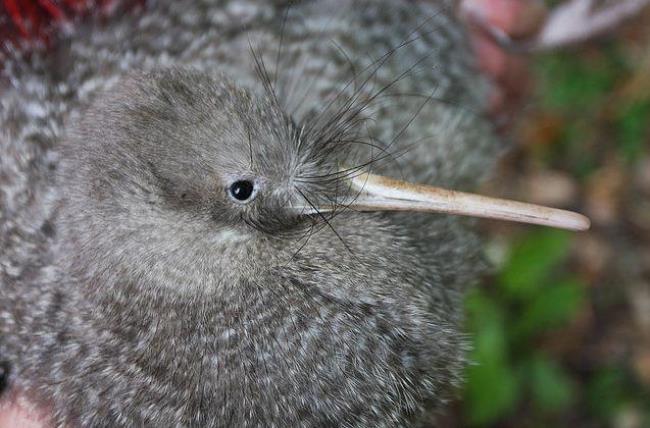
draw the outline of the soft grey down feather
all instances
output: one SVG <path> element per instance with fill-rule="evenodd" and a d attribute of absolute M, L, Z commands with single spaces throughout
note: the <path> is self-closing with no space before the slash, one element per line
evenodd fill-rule
<path fill-rule="evenodd" d="M 289 10 L 281 1 L 149 2 L 145 11 L 79 27 L 52 48 L 6 60 L 0 83 L 0 359 L 12 367 L 5 399 L 21 394 L 51 410 L 55 426 L 402 426 L 418 423 L 430 408 L 440 408 L 459 379 L 465 345 L 462 330 L 462 292 L 481 272 L 480 246 L 465 220 L 443 215 L 341 213 L 328 226 L 320 222 L 304 242 L 312 222 L 283 213 L 282 206 L 297 200 L 300 177 L 313 177 L 302 189 L 317 200 L 337 190 L 322 176 L 343 162 L 358 164 L 382 153 L 365 144 L 323 143 L 328 119 L 341 128 L 329 104 L 340 106 L 355 95 L 358 104 L 390 85 L 359 114 L 364 117 L 338 136 L 384 146 L 400 154 L 372 165 L 373 172 L 460 189 L 474 186 L 489 171 L 500 149 L 489 124 L 482 116 L 484 87 L 474 68 L 460 25 L 450 16 L 451 2 L 321 0 L 294 4 Z M 259 198 L 243 208 L 225 196 L 230 179 L 244 176 L 260 181 Z M 262 87 L 250 46 L 260 55 L 277 90 L 278 104 Z"/>

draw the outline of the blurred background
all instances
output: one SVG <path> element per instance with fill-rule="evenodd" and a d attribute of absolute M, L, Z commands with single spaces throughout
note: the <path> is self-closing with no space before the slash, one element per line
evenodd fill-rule
<path fill-rule="evenodd" d="M 488 255 L 495 268 L 489 279 L 467 296 L 468 332 L 474 345 L 461 399 L 454 405 L 454 415 L 447 423 L 451 426 L 486 427 L 544 427 L 548 426 L 650 428 L 650 10 L 611 37 L 559 53 L 540 55 L 532 58 L 534 93 L 515 125 L 512 137 L 513 150 L 502 163 L 496 177 L 482 189 L 485 193 L 571 209 L 587 214 L 593 221 L 593 229 L 586 233 L 566 233 L 549 229 L 517 226 L 506 222 L 483 223 L 488 240 Z"/>

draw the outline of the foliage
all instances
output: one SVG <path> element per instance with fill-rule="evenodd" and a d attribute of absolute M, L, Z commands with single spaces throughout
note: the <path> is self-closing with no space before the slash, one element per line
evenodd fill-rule
<path fill-rule="evenodd" d="M 563 368 L 534 346 L 536 339 L 555 328 L 566 326 L 585 303 L 584 284 L 570 277 L 561 269 L 568 251 L 569 240 L 567 233 L 550 230 L 537 230 L 524 236 L 514 245 L 506 263 L 496 279 L 494 289 L 477 289 L 467 298 L 468 323 L 474 338 L 474 348 L 470 359 L 476 363 L 467 370 L 466 413 L 470 424 L 483 425 L 508 415 L 524 401 L 530 403 L 531 411 L 543 413 L 554 413 L 566 409 L 574 400 L 574 388 L 572 380 Z"/>
<path fill-rule="evenodd" d="M 604 191 L 592 183 L 610 185 L 611 165 L 622 182 L 615 189 L 630 188 L 642 159 L 650 159 L 650 55 L 639 59 L 639 52 L 647 51 L 650 38 L 645 39 L 629 42 L 622 37 L 581 48 L 577 51 L 549 54 L 535 59 L 534 72 L 537 87 L 534 111 L 525 120 L 528 131 L 517 155 L 518 163 L 539 171 L 560 171 L 573 178 L 581 198 L 599 204 L 622 205 L 613 211 L 622 215 L 601 227 L 597 222 L 590 235 L 609 246 L 610 255 L 597 274 L 586 274 L 594 269 L 589 260 L 578 260 L 583 240 L 580 235 L 539 228 L 522 227 L 498 228 L 498 242 L 506 241 L 505 258 L 497 263 L 496 270 L 488 285 L 473 290 L 467 297 L 467 330 L 473 341 L 460 415 L 464 425 L 475 427 L 611 426 L 650 427 L 650 377 L 644 380 L 629 354 L 636 349 L 650 349 L 650 344 L 639 343 L 611 332 L 617 322 L 624 333 L 635 329 L 626 291 L 632 287 L 625 269 L 636 250 L 631 246 L 650 242 L 649 228 L 632 228 L 629 239 L 624 235 L 630 228 L 626 213 L 638 208 L 641 196 L 630 191 Z M 571 207 L 584 212 L 589 207 L 578 200 Z M 519 170 L 515 173 L 525 180 L 527 171 Z M 608 350 L 612 347 L 624 350 L 615 355 Z M 615 198 L 614 202 L 601 199 Z"/>

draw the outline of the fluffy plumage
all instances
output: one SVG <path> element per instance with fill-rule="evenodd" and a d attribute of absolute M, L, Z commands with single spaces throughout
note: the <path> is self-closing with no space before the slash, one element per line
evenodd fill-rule
<path fill-rule="evenodd" d="M 449 5 L 405 2 L 345 2 L 321 0 L 292 5 L 239 1 L 150 4 L 145 16 L 124 16 L 103 28 L 89 24 L 60 42 L 56 51 L 41 52 L 6 63 L 0 98 L 0 290 L 0 359 L 11 364 L 9 392 L 26 394 L 53 411 L 53 423 L 89 426 L 118 425 L 309 426 L 401 426 L 417 422 L 427 408 L 444 403 L 463 363 L 461 292 L 480 272 L 479 244 L 463 220 L 446 216 L 354 213 L 342 208 L 334 217 L 309 219 L 286 213 L 282 208 L 304 199 L 318 201 L 341 193 L 339 162 L 413 180 L 458 188 L 472 186 L 488 171 L 499 150 L 488 123 L 481 117 L 482 85 L 472 65 L 460 27 L 450 16 Z M 227 197 L 228 185 L 242 177 L 256 182 L 258 195 L 244 206 Z"/>

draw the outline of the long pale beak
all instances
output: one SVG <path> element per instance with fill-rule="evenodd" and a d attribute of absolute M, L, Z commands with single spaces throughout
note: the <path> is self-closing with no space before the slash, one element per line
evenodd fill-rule
<path fill-rule="evenodd" d="M 443 189 L 432 186 L 415 184 L 386 177 L 365 173 L 351 179 L 351 188 L 357 192 L 356 197 L 339 203 L 317 207 L 319 212 L 329 212 L 340 209 L 342 205 L 357 211 L 404 211 L 444 213 L 502 220 L 541 225 L 576 231 L 582 231 L 590 229 L 590 219 L 577 213 L 530 204 Z M 316 213 L 315 207 L 301 207 L 303 213 L 310 214 Z"/>

